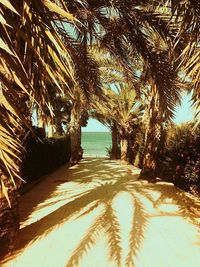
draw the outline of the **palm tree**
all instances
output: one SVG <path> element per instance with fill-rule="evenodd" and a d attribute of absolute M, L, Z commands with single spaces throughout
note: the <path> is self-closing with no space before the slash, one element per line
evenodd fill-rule
<path fill-rule="evenodd" d="M 128 157 L 128 148 L 129 138 L 134 135 L 134 126 L 138 124 L 139 120 L 141 117 L 143 108 L 141 104 L 138 100 L 136 94 L 133 89 L 125 85 L 120 85 L 120 87 L 117 92 L 116 92 L 111 89 L 105 89 L 104 91 L 105 97 L 105 101 L 98 101 L 98 99 L 94 102 L 92 106 L 94 110 L 93 112 L 93 116 L 98 119 L 102 122 L 108 125 L 112 132 L 112 142 L 113 146 L 112 148 L 113 152 L 117 150 L 118 143 L 117 138 L 118 135 L 120 138 L 121 155 L 121 159 L 126 161 Z"/>
<path fill-rule="evenodd" d="M 146 98 L 145 113 L 144 112 L 143 122 L 145 126 L 144 148 L 143 155 L 142 170 L 140 176 L 142 178 L 154 179 L 155 178 L 157 163 L 157 152 L 160 141 L 161 133 L 161 129 L 162 125 L 166 120 L 164 116 L 164 112 L 160 110 L 159 96 L 158 96 L 157 92 L 150 88 L 150 91 Z"/>
<path fill-rule="evenodd" d="M 136 135 L 135 129 L 137 125 L 138 125 L 142 115 L 143 107 L 139 101 L 138 100 L 136 94 L 132 88 L 126 87 L 121 86 L 119 93 L 120 94 L 116 97 L 114 110 L 113 115 L 114 117 L 115 115 L 117 127 L 120 135 L 121 159 L 125 161 L 129 160 L 128 159 L 128 147 L 130 147 L 130 141 L 131 139 L 135 139 Z"/>
<path fill-rule="evenodd" d="M 91 115 L 98 120 L 107 126 L 110 130 L 112 134 L 112 140 L 111 157 L 116 160 L 119 156 L 119 144 L 121 138 L 121 148 L 124 148 L 126 156 L 127 159 L 127 147 L 132 145 L 130 144 L 131 139 L 130 136 L 134 139 L 132 133 L 136 124 L 134 123 L 134 119 L 136 120 L 131 112 L 132 107 L 134 110 L 134 102 L 136 102 L 136 91 L 129 88 L 135 88 L 139 86 L 139 78 L 135 76 L 133 80 L 126 76 L 127 73 L 122 63 L 106 49 L 99 47 L 96 43 L 90 47 L 90 52 L 92 56 L 98 63 L 100 71 L 100 75 L 102 86 L 104 87 L 103 94 L 99 97 L 93 99 L 92 105 L 92 110 Z M 132 67 L 134 68 L 134 72 L 140 71 L 141 67 L 141 61 L 136 57 L 132 57 Z M 125 124 L 129 125 L 127 130 L 127 128 Z M 138 104 L 138 112 L 140 108 Z M 138 113 L 138 116 L 142 115 Z M 117 110 L 119 113 L 118 115 Z M 126 136 L 123 138 L 121 137 Z"/>
<path fill-rule="evenodd" d="M 0 1 L 1 20 L 0 29 L 1 37 L 0 42 L 1 64 L 0 68 L 1 86 L 1 104 L 4 109 L 5 117 L 5 124 L 8 117 L 14 129 L 21 124 L 25 124 L 27 128 L 30 128 L 31 122 L 31 106 L 36 103 L 43 114 L 47 107 L 53 116 L 50 97 L 53 87 L 55 92 L 62 94 L 78 83 L 80 88 L 86 93 L 94 88 L 92 83 L 96 80 L 95 86 L 98 81 L 95 75 L 95 63 L 91 60 L 89 61 L 86 54 L 81 54 L 81 45 L 69 37 L 66 32 L 63 38 L 61 25 L 70 21 L 71 25 L 77 21 L 73 15 L 66 10 L 66 6 L 60 5 L 55 4 L 50 1 L 41 1 L 37 2 L 33 1 L 17 1 L 9 1 Z M 14 130 L 10 129 L 11 144 L 15 138 Z M 9 173 L 13 173 L 10 165 L 6 165 L 6 161 L 2 159 L 2 163 L 9 169 Z M 86 83 L 84 76 L 86 72 L 91 73 Z M 6 147 L 2 147 L 7 159 L 9 156 Z M 2 134 L 2 142 L 6 143 L 6 136 Z M 83 58 L 87 61 L 86 67 Z M 11 114 L 13 117 L 11 121 Z"/>
<path fill-rule="evenodd" d="M 132 54 L 137 52 L 144 62 L 145 72 L 148 72 L 148 81 L 151 81 L 152 91 L 157 101 L 152 101 L 151 105 L 157 105 L 151 108 L 154 110 L 153 116 L 158 126 L 160 122 L 160 117 L 172 117 L 175 104 L 179 97 L 179 91 L 176 84 L 176 80 L 177 72 L 171 63 L 171 46 L 177 30 L 176 23 L 169 23 L 171 15 L 168 9 L 163 12 L 161 6 L 157 7 L 149 5 L 155 1 L 145 1 L 142 6 L 139 1 L 126 1 L 126 4 L 115 1 L 86 1 L 85 6 L 78 3 L 73 4 L 67 3 L 67 9 L 71 11 L 81 21 L 81 25 L 76 28 L 78 39 L 81 43 L 82 53 L 78 55 L 79 59 L 83 59 L 86 63 L 85 56 L 87 53 L 87 46 L 88 42 L 93 43 L 95 39 L 103 47 L 118 59 L 126 71 L 126 75 L 134 78 L 132 74 Z M 154 131 L 150 131 L 148 141 L 150 142 L 159 142 L 159 134 L 153 136 Z M 165 114 L 161 114 L 156 118 L 156 109 L 162 110 L 162 103 L 166 103 L 165 111 L 160 112 Z M 151 146 L 151 155 L 155 154 L 156 146 Z M 154 125 L 149 125 L 146 129 L 154 129 Z M 78 72 L 81 76 L 83 72 L 79 67 Z M 83 83 L 81 87 L 86 88 L 87 83 Z M 98 33 L 101 26 L 103 34 Z M 73 55 L 77 58 L 77 54 L 71 50 Z M 106 7 L 107 14 L 102 9 Z M 148 158 L 149 152 L 144 156 Z M 61 36 L 66 35 L 65 31 Z M 111 15 L 109 19 L 107 13 Z M 155 169 L 152 167 L 151 172 Z M 159 127 L 156 128 L 159 132 Z M 147 143 L 146 147 L 150 146 Z M 58 33 L 61 35 L 61 31 Z"/>
<path fill-rule="evenodd" d="M 189 0 L 184 2 L 176 1 L 162 1 L 167 8 L 167 12 L 171 15 L 173 24 L 177 32 L 176 37 L 171 40 L 176 57 L 174 60 L 174 72 L 178 73 L 178 70 L 182 70 L 191 80 L 190 89 L 194 89 L 193 99 L 198 107 L 199 96 L 198 98 L 199 84 L 199 51 L 198 47 L 199 33 L 199 13 L 200 7 L 198 2 Z M 143 169 L 140 176 L 155 176 L 156 172 L 157 150 L 161 133 L 161 127 L 164 122 L 171 119 L 173 115 L 165 111 L 159 103 L 162 103 L 162 100 L 154 88 L 158 84 L 154 84 L 152 88 L 155 92 L 150 93 L 149 106 L 146 114 L 153 113 L 152 119 L 146 120 L 147 125 L 146 129 L 149 130 L 149 135 L 146 131 L 146 142 L 145 153 L 143 164 Z M 171 104 L 173 105 L 179 100 L 179 96 L 177 93 L 173 95 L 171 90 L 166 94 L 171 96 Z M 172 74 L 174 85 L 177 88 L 176 84 L 177 78 Z M 177 83 L 178 87 L 184 87 L 184 84 Z M 172 105 L 171 112 L 174 109 Z M 155 150 L 155 154 L 151 152 Z M 163 7 L 162 3 L 159 4 Z M 174 100 L 172 102 L 172 96 Z"/>
<path fill-rule="evenodd" d="M 197 111 L 197 116 L 199 113 L 199 93 L 200 83 L 199 85 L 200 70 L 199 66 L 200 62 L 199 38 L 200 34 L 200 5 L 199 1 L 190 0 L 180 1 L 163 0 L 159 2 L 159 7 L 165 7 L 168 13 L 171 17 L 172 24 L 177 28 L 177 32 L 175 37 L 172 40 L 173 49 L 176 53 L 175 65 L 182 71 L 183 78 L 187 77 L 190 82 L 187 90 L 193 91 L 193 97 L 192 97 L 194 105 Z"/>
<path fill-rule="evenodd" d="M 155 175 L 156 157 L 156 151 L 160 138 L 160 123 L 167 119 L 172 118 L 175 106 L 180 98 L 180 89 L 178 81 L 177 83 L 178 69 L 172 51 L 174 41 L 178 31 L 179 24 L 172 20 L 170 10 L 167 6 L 158 5 L 157 1 L 142 1 L 133 1 L 129 0 L 125 1 L 88 1 L 86 5 L 87 13 L 85 16 L 80 8 L 77 12 L 77 16 L 83 19 L 87 23 L 88 29 L 88 35 L 93 37 L 92 41 L 98 42 L 101 47 L 108 51 L 111 55 L 115 57 L 124 68 L 126 77 L 133 80 L 137 79 L 135 76 L 133 64 L 135 55 L 139 58 L 142 63 L 142 71 L 145 83 L 151 87 L 151 99 L 150 103 L 151 109 L 151 117 L 147 124 L 146 145 L 144 158 L 147 159 L 151 155 L 150 163 L 144 160 L 144 169 L 142 174 L 149 175 Z M 181 46 L 179 44 L 174 51 L 177 53 Z M 99 34 L 99 29 L 101 29 L 102 34 Z M 74 10 L 73 8 L 71 9 L 69 4 L 69 10 Z M 141 92 L 140 88 L 137 93 Z"/>
<path fill-rule="evenodd" d="M 86 110 L 87 110 L 88 102 L 87 98 L 84 95 L 80 90 L 79 88 L 74 88 L 72 97 L 71 98 L 71 105 L 70 118 L 68 126 L 68 131 L 70 136 L 71 144 L 71 163 L 75 163 L 82 158 L 82 154 L 81 141 L 81 135 L 82 117 Z"/>
<path fill-rule="evenodd" d="M 54 96 L 53 95 L 50 99 L 50 100 L 52 104 L 53 118 L 51 115 L 48 109 L 45 110 L 46 120 L 46 125 L 48 137 L 57 136 L 64 136 L 67 134 L 67 130 L 68 129 L 63 129 L 65 124 L 65 128 L 69 124 L 70 116 L 72 105 L 70 99 L 68 95 L 62 96 L 64 95 L 58 95 Z M 44 124 L 44 119 L 43 122 Z"/>
<path fill-rule="evenodd" d="M 49 95 L 49 89 L 53 87 L 58 93 L 62 93 L 69 88 L 69 84 L 75 84 L 75 75 L 73 69 L 73 59 L 70 54 L 70 46 L 66 47 L 55 26 L 57 20 L 65 20 L 73 22 L 75 19 L 73 15 L 50 1 L 0 1 L 0 13 L 1 17 L 0 24 L 0 78 L 1 76 L 0 91 L 1 96 L 0 101 L 1 116 L 0 125 L 0 184 L 1 193 L 0 198 L 1 204 L 0 215 L 1 229 L 0 233 L 1 247 L 0 255 L 12 248 L 12 243 L 19 225 L 18 211 L 17 210 L 18 204 L 16 191 L 20 185 L 19 173 L 21 158 L 23 152 L 22 145 L 25 133 L 29 128 L 32 132 L 31 123 L 31 108 L 35 103 L 43 112 L 47 106 L 52 115 L 52 110 Z M 71 50 L 75 44 L 71 42 Z"/>

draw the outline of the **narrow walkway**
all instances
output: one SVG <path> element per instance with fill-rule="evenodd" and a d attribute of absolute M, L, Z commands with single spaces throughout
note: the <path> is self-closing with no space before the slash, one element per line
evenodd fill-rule
<path fill-rule="evenodd" d="M 200 255 L 199 218 L 200 204 L 197 199 L 177 189 L 173 185 L 162 182 L 154 184 L 136 180 L 140 171 L 133 167 L 121 165 L 116 161 L 110 161 L 102 159 L 86 158 L 77 165 L 68 169 L 66 165 L 50 175 L 26 194 L 22 196 L 20 209 L 21 217 L 21 226 L 16 253 L 0 265 L 4 267 L 72 267 L 76 266 L 83 267 L 115 267 L 119 266 L 154 267 L 195 267 L 200 266 Z"/>

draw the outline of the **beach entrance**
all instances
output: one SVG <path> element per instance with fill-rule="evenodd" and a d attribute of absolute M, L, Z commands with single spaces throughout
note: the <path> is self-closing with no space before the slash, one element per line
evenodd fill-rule
<path fill-rule="evenodd" d="M 83 157 L 104 157 L 102 158 L 108 157 L 108 151 L 111 147 L 111 136 L 110 132 L 83 132 L 82 134 L 82 138 L 81 145 L 83 149 Z"/>
<path fill-rule="evenodd" d="M 90 118 L 87 123 L 87 127 L 82 127 L 81 146 L 83 149 L 83 157 L 89 157 L 104 158 L 109 156 L 109 152 L 107 152 L 111 149 L 112 143 L 111 132 L 110 134 L 109 129 L 96 119 Z"/>

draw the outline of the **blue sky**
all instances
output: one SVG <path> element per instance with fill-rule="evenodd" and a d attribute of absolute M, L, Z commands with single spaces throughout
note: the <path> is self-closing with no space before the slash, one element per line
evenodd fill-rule
<path fill-rule="evenodd" d="M 85 132 L 108 132 L 109 130 L 109 129 L 99 122 L 97 120 L 93 119 L 89 119 L 87 126 L 82 128 L 82 131 Z"/>
<path fill-rule="evenodd" d="M 191 94 L 183 94 L 182 97 L 182 102 L 180 106 L 177 106 L 174 121 L 175 123 L 180 124 L 186 122 L 187 122 L 193 119 L 194 113 L 191 106 Z M 95 119 L 89 119 L 87 127 L 82 128 L 82 131 L 85 132 L 108 132 L 109 130 L 109 129 Z"/>
<path fill-rule="evenodd" d="M 176 110 L 174 122 L 178 124 L 182 123 L 187 122 L 193 119 L 194 115 L 194 109 L 193 111 L 191 100 L 192 94 L 186 94 L 186 93 L 182 95 L 182 100 L 181 105 L 176 108 Z"/>

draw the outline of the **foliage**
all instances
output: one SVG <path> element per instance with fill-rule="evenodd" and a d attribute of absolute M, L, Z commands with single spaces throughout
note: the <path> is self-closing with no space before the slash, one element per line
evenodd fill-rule
<path fill-rule="evenodd" d="M 21 157 L 23 151 L 22 146 L 24 135 L 28 127 L 32 132 L 31 125 L 31 108 L 34 102 L 42 110 L 48 107 L 52 115 L 51 105 L 49 98 L 50 90 L 53 86 L 55 91 L 60 92 L 64 92 L 60 85 L 62 82 L 63 88 L 68 86 L 67 80 L 73 81 L 74 77 L 71 58 L 54 27 L 55 16 L 62 18 L 62 16 L 73 21 L 75 18 L 65 11 L 61 12 L 55 5 L 51 5 L 51 1 L 0 1 L 0 13 L 1 17 L 0 26 L 0 75 L 1 79 L 0 88 L 0 96 L 1 119 L 0 123 L 1 127 L 0 164 L 1 171 L 6 177 L 11 179 L 10 189 L 17 186 L 15 177 L 19 177 L 19 169 Z M 1 188 L 6 188 L 3 183 L 3 179 L 1 179 Z M 8 196 L 5 189 L 4 194 L 8 200 Z"/>
<path fill-rule="evenodd" d="M 183 125 L 179 126 L 173 125 L 168 126 L 165 130 L 166 132 L 166 141 L 165 148 L 160 151 L 160 161 L 158 169 L 158 176 L 164 177 L 164 179 L 170 180 L 169 177 L 172 177 L 171 180 L 176 185 L 186 190 L 191 190 L 194 186 L 200 193 L 200 127 L 194 129 L 194 123 L 190 123 Z"/>
<path fill-rule="evenodd" d="M 29 134 L 26 141 L 26 152 L 25 152 L 22 166 L 21 170 L 23 179 L 27 182 L 30 182 L 54 170 L 64 163 L 69 162 L 71 154 L 70 151 L 70 140 L 68 136 L 64 137 L 56 138 L 48 138 L 50 139 L 45 138 L 40 133 L 40 138 L 35 138 L 30 134 Z M 41 129 L 37 129 L 36 128 L 37 132 Z"/>
<path fill-rule="evenodd" d="M 105 124 L 109 127 L 111 131 L 113 137 L 114 130 L 118 140 L 125 139 L 129 145 L 129 147 L 133 147 L 133 144 L 136 140 L 139 131 L 141 119 L 143 112 L 143 106 L 137 97 L 135 90 L 131 87 L 125 84 L 119 84 L 119 87 L 115 88 L 115 91 L 111 88 L 103 90 L 104 96 L 102 101 L 96 101 L 96 98 L 92 104 L 93 110 L 92 115 L 101 122 Z M 112 155 L 113 151 L 108 150 L 108 152 L 112 158 L 119 158 L 119 149 L 116 147 L 114 155 Z"/>
<path fill-rule="evenodd" d="M 57 111 L 53 106 L 55 97 L 59 95 L 63 96 L 66 93 L 70 94 L 70 88 L 75 86 L 80 88 L 83 94 L 99 89 L 98 80 L 98 72 L 95 63 L 81 48 L 81 44 L 69 36 L 65 30 L 65 35 L 61 34 L 60 28 L 63 22 L 73 24 L 78 23 L 73 14 L 68 11 L 65 5 L 61 5 L 59 0 L 56 4 L 50 1 L 35 1 L 23 0 L 17 1 L 12 0 L 10 1 L 0 1 L 0 76 L 1 80 L 0 87 L 0 107 L 2 116 L 0 121 L 1 129 L 0 161 L 1 175 L 5 175 L 13 181 L 11 188 L 16 186 L 16 177 L 19 177 L 19 164 L 23 149 L 21 147 L 24 139 L 24 135 L 28 127 L 32 132 L 31 125 L 31 115 L 32 107 L 36 105 L 42 115 L 42 119 L 45 120 L 50 116 L 54 116 Z M 0 186 L 8 200 L 7 188 L 2 178 Z"/>
<path fill-rule="evenodd" d="M 169 0 L 162 0 L 160 4 L 164 3 L 169 6 L 169 11 L 172 15 L 172 19 L 176 21 L 179 25 L 179 30 L 178 30 L 176 38 L 174 38 L 174 46 L 176 49 L 179 45 L 179 57 L 177 57 L 177 62 L 184 72 L 190 79 L 191 82 L 190 89 L 193 89 L 193 101 L 197 109 L 197 114 L 199 113 L 200 97 L 199 99 L 200 91 L 200 49 L 199 45 L 200 37 L 200 2 L 193 0 L 186 0 L 182 1 L 176 0 L 175 1 Z"/>

